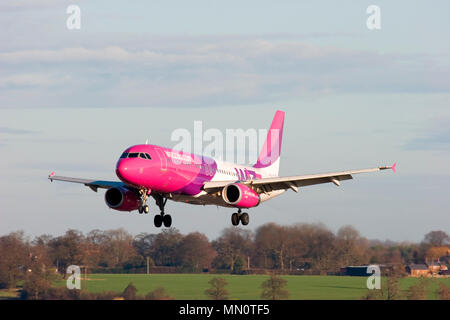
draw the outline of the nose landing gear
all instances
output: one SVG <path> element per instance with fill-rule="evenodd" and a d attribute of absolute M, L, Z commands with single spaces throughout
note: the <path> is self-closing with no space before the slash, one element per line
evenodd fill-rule
<path fill-rule="evenodd" d="M 139 205 L 138 210 L 139 214 L 145 213 L 146 215 L 149 211 L 149 208 L 147 204 L 146 203 L 149 195 L 151 191 L 150 190 L 142 189 L 140 190 L 139 190 L 141 202 L 140 207 Z"/>

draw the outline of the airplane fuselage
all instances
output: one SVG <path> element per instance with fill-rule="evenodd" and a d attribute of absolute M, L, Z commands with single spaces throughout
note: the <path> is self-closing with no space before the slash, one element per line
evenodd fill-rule
<path fill-rule="evenodd" d="M 226 181 L 235 182 L 270 177 L 260 169 L 249 166 L 245 166 L 217 160 L 209 157 L 179 151 L 155 145 L 142 144 L 130 147 L 124 151 L 116 166 L 116 173 L 119 179 L 129 186 L 138 189 L 146 189 L 152 192 L 168 194 L 173 200 L 200 204 L 211 204 L 225 206 L 229 206 L 220 198 L 215 201 L 203 189 L 204 183 L 208 181 Z M 262 200 L 267 200 L 267 196 Z"/>

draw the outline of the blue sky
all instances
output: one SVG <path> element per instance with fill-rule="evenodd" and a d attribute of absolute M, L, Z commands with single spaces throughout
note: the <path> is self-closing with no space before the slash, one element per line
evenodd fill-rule
<path fill-rule="evenodd" d="M 134 1 L 130 3 L 110 1 L 4 0 L 0 5 L 0 112 L 0 203 L 0 234 L 21 229 L 32 235 L 47 233 L 59 234 L 71 227 L 82 231 L 125 227 L 131 232 L 157 232 L 150 216 L 114 212 L 105 206 L 102 192 L 96 194 L 86 187 L 46 181 L 46 176 L 53 170 L 62 175 L 114 179 L 114 165 L 123 148 L 150 139 L 151 143 L 174 146 L 169 134 L 178 127 L 192 130 L 194 120 L 202 120 L 204 128 L 267 128 L 276 109 L 286 110 L 285 134 L 282 151 L 281 175 L 289 175 L 369 167 L 398 162 L 398 174 L 388 172 L 359 176 L 337 188 L 333 185 L 309 187 L 296 194 L 291 191 L 250 211 L 252 229 L 271 221 L 283 224 L 321 221 L 333 230 L 348 224 L 354 225 L 367 238 L 420 241 L 428 231 L 438 229 L 449 232 L 450 148 L 450 27 L 446 17 L 450 7 L 447 1 L 435 1 L 432 6 L 424 1 L 315 1 L 248 1 L 244 3 L 235 1 Z M 229 223 L 232 210 L 212 207 L 199 207 L 170 203 L 167 210 L 174 217 L 174 226 L 184 232 L 199 231 L 214 239 Z M 73 3 L 81 7 L 81 31 L 66 30 L 66 7 Z M 366 27 L 366 9 L 371 3 L 381 7 L 381 30 L 369 31 Z"/>

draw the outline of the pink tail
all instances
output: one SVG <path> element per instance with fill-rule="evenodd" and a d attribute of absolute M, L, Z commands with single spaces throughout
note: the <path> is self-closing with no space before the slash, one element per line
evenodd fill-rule
<path fill-rule="evenodd" d="M 391 167 L 392 171 L 395 173 L 396 173 L 396 169 L 397 163 L 396 161 Z"/>
<path fill-rule="evenodd" d="M 256 168 L 267 168 L 267 173 L 271 175 L 278 175 L 279 167 L 279 161 L 281 149 L 283 130 L 284 121 L 285 113 L 282 111 L 277 111 L 274 117 L 270 128 L 267 135 L 264 145 L 258 158 L 257 163 L 253 166 Z"/>

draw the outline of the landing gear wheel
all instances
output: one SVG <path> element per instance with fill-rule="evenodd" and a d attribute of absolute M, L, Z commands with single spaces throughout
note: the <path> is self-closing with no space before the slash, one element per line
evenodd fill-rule
<path fill-rule="evenodd" d="M 156 215 L 154 219 L 154 223 L 155 227 L 159 228 L 160 227 L 161 227 L 163 221 L 163 217 L 160 215 Z"/>
<path fill-rule="evenodd" d="M 231 217 L 231 221 L 233 226 L 237 226 L 239 223 L 239 219 L 240 221 L 238 213 L 233 213 Z"/>
<path fill-rule="evenodd" d="M 143 211 L 146 215 L 149 211 L 149 209 L 148 205 L 144 205 L 143 210 Z"/>
<path fill-rule="evenodd" d="M 138 209 L 139 214 L 142 214 L 144 210 L 142 206 L 139 206 Z"/>
<path fill-rule="evenodd" d="M 172 223 L 172 219 L 170 215 L 164 215 L 162 218 L 163 222 L 165 227 L 169 228 L 170 227 Z"/>
<path fill-rule="evenodd" d="M 242 213 L 240 217 L 240 220 L 242 224 L 243 225 L 245 226 L 249 224 L 249 215 L 246 213 Z"/>

